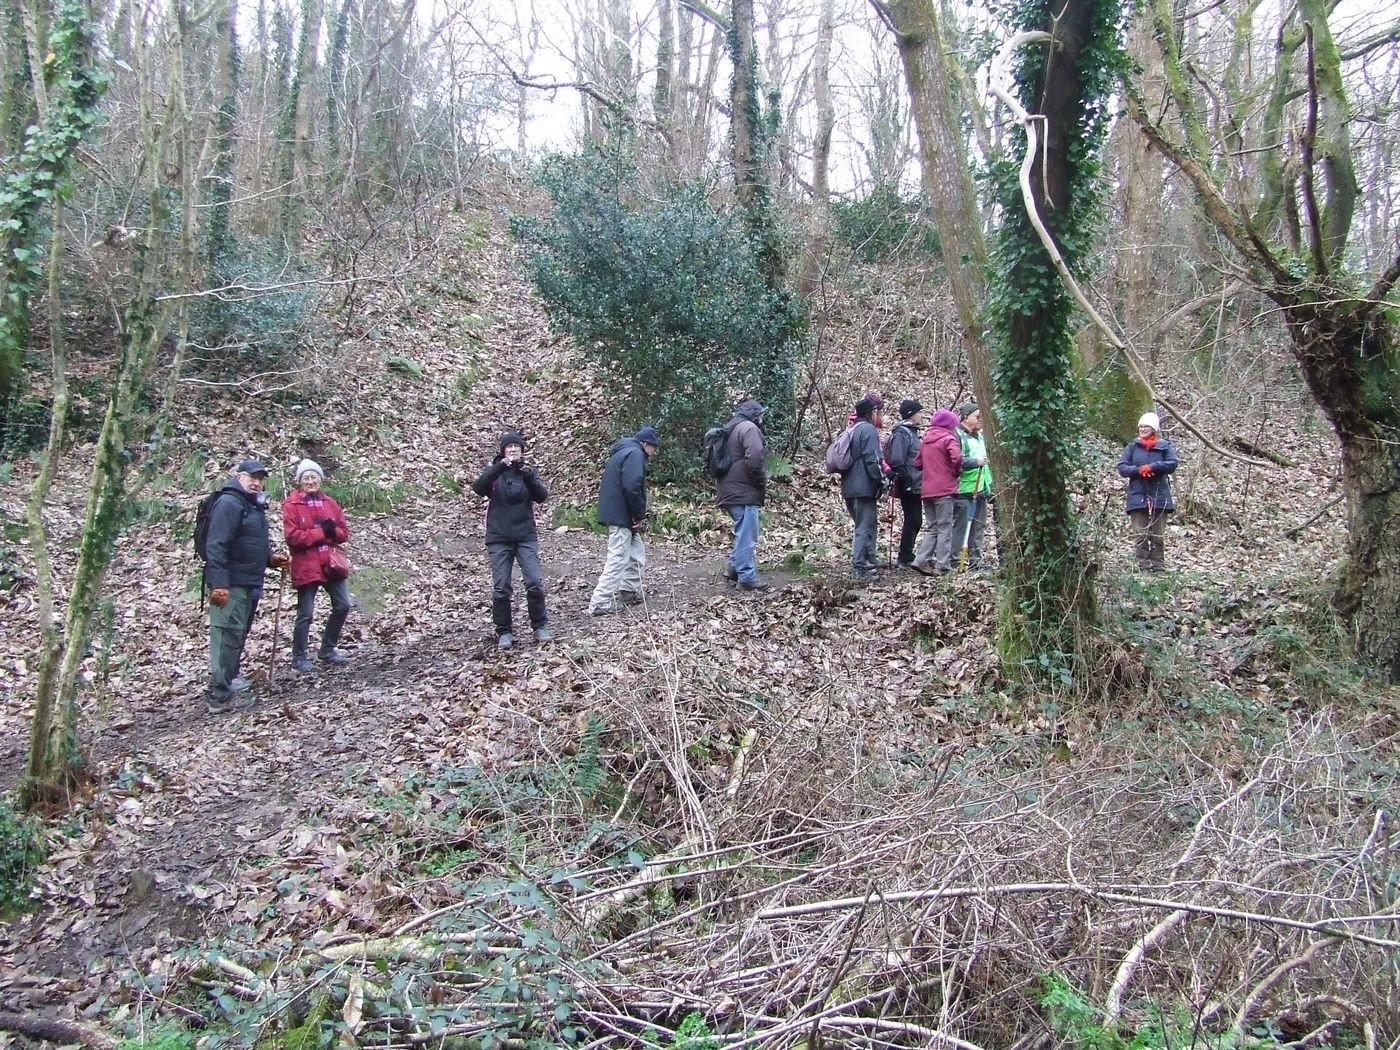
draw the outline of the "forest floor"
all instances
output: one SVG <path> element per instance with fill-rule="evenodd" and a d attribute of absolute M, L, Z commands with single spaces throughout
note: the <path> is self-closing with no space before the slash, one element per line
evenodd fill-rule
<path fill-rule="evenodd" d="M 1112 710 L 1088 687 L 1084 709 L 1002 688 L 994 648 L 995 577 L 971 573 L 938 582 L 891 570 L 858 587 L 844 573 L 849 527 L 813 440 L 797 450 L 766 514 L 760 557 L 774 591 L 741 594 L 722 578 L 729 522 L 702 496 L 660 488 L 644 604 L 613 617 L 589 617 L 587 600 L 602 561 L 603 537 L 583 525 L 609 441 L 606 404 L 547 327 L 495 223 L 475 216 L 453 231 L 432 274 L 375 300 L 316 386 L 261 396 L 200 392 L 180 405 L 188 460 L 151 485 L 108 578 L 109 606 L 84 671 L 91 785 L 48 825 L 49 855 L 36 880 L 36 906 L 0 927 L 0 1009 L 121 1025 L 202 1016 L 175 979 L 192 974 L 191 952 L 254 960 L 399 931 L 461 898 L 461 867 L 528 874 L 530 849 L 493 840 L 479 811 L 452 827 L 454 786 L 466 776 L 519 787 L 518 771 L 558 767 L 588 752 L 617 785 L 588 808 L 588 823 L 629 810 L 631 832 L 609 855 L 663 854 L 688 842 L 698 826 L 719 847 L 728 828 L 773 835 L 852 787 L 862 769 L 931 769 L 952 754 L 995 753 L 1027 771 L 1104 759 L 1104 745 L 1126 722 L 1214 725 L 1191 745 L 1201 766 L 1250 766 L 1240 728 L 1275 719 L 1279 739 L 1343 702 L 1356 701 L 1356 749 L 1393 759 L 1397 700 L 1306 651 L 1342 537 L 1340 507 L 1294 536 L 1285 532 L 1331 498 L 1333 448 L 1320 423 L 1297 405 L 1275 405 L 1267 426 L 1297 465 L 1262 476 L 1182 440 L 1184 509 L 1169 530 L 1170 573 L 1151 579 L 1132 574 L 1111 447 L 1099 450 L 1080 511 L 1099 526 L 1100 597 L 1117 643 L 1121 701 Z M 349 492 L 356 605 L 344 638 L 351 665 L 300 677 L 286 665 L 294 603 L 270 584 L 245 659 L 258 700 L 247 712 L 213 717 L 202 702 L 206 640 L 188 536 L 196 498 L 245 452 L 285 468 L 312 453 Z M 466 487 L 491 457 L 502 429 L 522 427 L 554 499 L 540 527 L 553 642 L 499 654 L 491 631 L 481 503 Z M 13 786 L 23 767 L 33 675 L 33 590 L 22 582 L 0 595 L 0 779 Z M 831 363 L 826 387 L 834 403 L 867 386 L 937 404 L 955 392 L 924 389 L 918 368 L 895 358 Z M 64 463 L 47 520 L 59 541 L 59 577 L 71 569 L 90 447 L 75 447 Z M 735 811 L 737 756 L 746 756 L 777 802 Z M 20 462 L 0 487 L 4 523 L 21 523 L 33 466 Z M 6 556 L 23 573 L 28 553 L 13 529 Z M 1237 419 L 1195 419 L 1210 431 L 1235 433 Z M 385 363 L 408 357 L 422 375 Z M 598 852 L 593 831 L 579 852 Z"/>

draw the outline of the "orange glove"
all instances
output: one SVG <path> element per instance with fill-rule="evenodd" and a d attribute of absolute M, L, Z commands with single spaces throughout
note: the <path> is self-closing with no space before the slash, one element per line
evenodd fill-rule
<path fill-rule="evenodd" d="M 1151 464 L 1144 464 L 1140 466 L 1138 473 L 1142 478 L 1150 478 L 1154 476 L 1154 471 Z"/>
<path fill-rule="evenodd" d="M 285 553 L 273 554 L 269 559 L 269 567 L 276 569 L 285 569 L 290 565 L 291 559 L 289 555 Z"/>
<path fill-rule="evenodd" d="M 214 588 L 209 595 L 209 605 L 220 608 L 225 607 L 230 597 L 228 588 Z"/>

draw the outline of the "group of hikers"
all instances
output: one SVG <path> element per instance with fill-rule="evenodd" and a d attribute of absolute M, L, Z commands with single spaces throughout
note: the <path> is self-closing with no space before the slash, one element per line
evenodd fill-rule
<path fill-rule="evenodd" d="M 317 650 L 319 664 L 334 666 L 349 662 L 337 645 L 351 605 L 348 581 L 351 567 L 343 549 L 351 535 L 342 507 L 324 490 L 325 472 L 313 459 L 301 459 L 294 471 L 295 490 L 283 501 L 283 532 L 289 552 L 274 552 L 268 533 L 264 487 L 269 470 L 257 459 L 247 459 L 201 506 L 195 543 L 205 560 L 204 580 L 209 602 L 210 657 L 206 703 L 213 714 L 240 710 L 252 705 L 251 683 L 239 674 L 242 653 L 263 591 L 266 569 L 289 570 L 298 601 L 290 664 L 297 673 L 313 673 L 310 638 L 318 591 L 325 589 L 332 605 Z M 827 450 L 826 468 L 840 476 L 841 495 L 854 525 L 850 563 L 857 579 L 869 579 L 881 565 L 876 558 L 879 502 L 888 493 L 903 511 L 896 563 L 924 575 L 946 575 L 963 556 L 970 571 L 987 567 L 984 539 L 993 484 L 979 406 L 973 401 L 929 414 L 916 398 L 900 401 L 898 422 L 882 443 L 884 399 L 872 392 L 856 402 L 846 427 Z M 525 456 L 525 437 L 516 430 L 502 434 L 495 456 L 471 485 L 486 501 L 485 542 L 492 578 L 492 621 L 499 650 L 514 649 L 512 577 L 517 564 L 524 586 L 529 624 L 536 643 L 551 641 L 534 506 L 548 501 L 549 489 Z M 644 600 L 647 467 L 662 445 L 657 429 L 648 425 L 612 445 L 601 479 L 596 520 L 608 530 L 605 560 L 588 605 L 592 616 L 610 615 Z M 750 398 L 739 405 L 726 425 L 707 434 L 706 467 L 716 480 L 716 502 L 731 518 L 734 539 L 723 574 L 742 591 L 766 591 L 770 585 L 758 575 L 756 552 L 769 479 L 763 404 Z M 1139 570 L 1160 571 L 1164 564 L 1165 515 L 1175 509 L 1169 479 L 1179 462 L 1155 412 L 1140 418 L 1137 437 L 1124 450 L 1117 469 L 1128 482 L 1127 502 Z"/>

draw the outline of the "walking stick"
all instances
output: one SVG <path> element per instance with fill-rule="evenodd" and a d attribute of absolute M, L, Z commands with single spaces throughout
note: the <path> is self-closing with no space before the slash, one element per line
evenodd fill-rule
<path fill-rule="evenodd" d="M 271 659 L 268 677 L 269 686 L 275 684 L 275 673 L 278 645 L 280 638 L 280 618 L 286 586 L 287 576 L 287 571 L 284 566 L 280 571 L 280 578 L 277 602 L 274 617 L 274 634 L 271 647 Z"/>

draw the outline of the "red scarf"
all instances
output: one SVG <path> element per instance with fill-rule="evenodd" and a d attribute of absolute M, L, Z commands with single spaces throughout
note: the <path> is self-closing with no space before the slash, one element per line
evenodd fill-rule
<path fill-rule="evenodd" d="M 1151 436 L 1145 437 L 1139 439 L 1142 445 L 1146 448 L 1150 450 L 1154 448 L 1158 440 L 1158 435 L 1154 432 Z"/>

